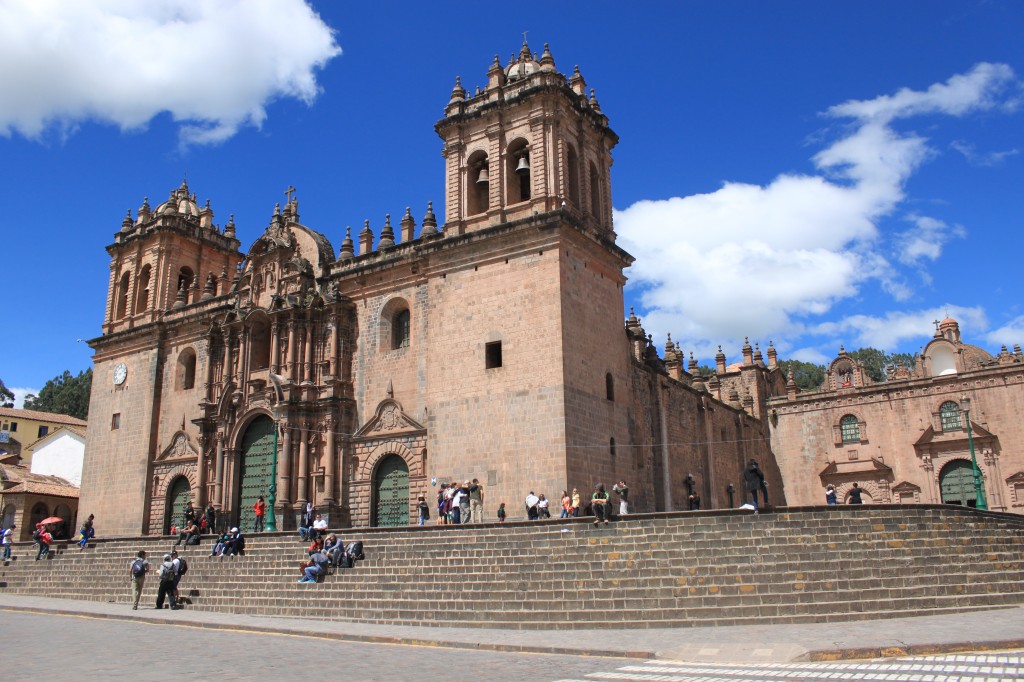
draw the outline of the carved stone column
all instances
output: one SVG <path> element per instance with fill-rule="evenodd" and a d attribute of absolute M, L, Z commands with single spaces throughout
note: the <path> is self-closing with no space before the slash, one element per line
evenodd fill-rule
<path fill-rule="evenodd" d="M 202 432 L 197 439 L 198 445 L 196 499 L 196 506 L 201 510 L 205 509 L 206 489 L 206 455 L 207 447 L 210 442 L 209 436 Z"/>
<path fill-rule="evenodd" d="M 296 378 L 295 374 L 296 354 L 296 322 L 293 320 L 288 320 L 288 363 L 287 378 L 290 382 L 294 382 Z"/>
<path fill-rule="evenodd" d="M 312 364 L 313 350 L 313 328 L 311 320 L 307 320 L 305 327 L 304 352 L 303 379 L 305 381 L 312 382 L 313 378 L 313 368 Z"/>
<path fill-rule="evenodd" d="M 224 446 L 224 433 L 216 433 L 215 487 L 213 503 L 217 511 L 222 510 L 224 466 L 225 455 Z"/>
<path fill-rule="evenodd" d="M 271 358 L 270 371 L 276 374 L 280 374 L 279 365 L 279 341 L 278 337 L 280 329 L 280 324 L 276 321 L 274 321 L 271 326 Z"/>
<path fill-rule="evenodd" d="M 310 423 L 304 421 L 303 426 L 305 430 L 300 434 L 299 439 L 298 467 L 297 478 L 297 493 L 296 504 L 304 504 L 309 501 L 308 490 L 309 471 L 308 466 L 309 450 L 308 443 L 311 435 L 309 431 Z"/>
<path fill-rule="evenodd" d="M 328 415 L 324 420 L 325 436 L 326 443 L 324 457 L 324 502 L 332 505 L 335 501 L 335 464 L 336 460 L 335 443 L 335 436 L 334 429 L 336 422 L 332 415 Z"/>
<path fill-rule="evenodd" d="M 331 321 L 329 345 L 329 375 L 336 378 L 338 377 L 337 371 L 338 351 L 337 353 L 338 339 L 338 322 L 336 317 Z"/>

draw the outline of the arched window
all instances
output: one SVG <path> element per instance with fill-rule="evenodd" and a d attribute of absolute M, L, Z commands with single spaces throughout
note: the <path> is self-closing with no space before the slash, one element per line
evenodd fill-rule
<path fill-rule="evenodd" d="M 528 200 L 531 196 L 531 176 L 527 142 L 521 138 L 509 145 L 506 157 L 507 203 L 513 204 Z"/>
<path fill-rule="evenodd" d="M 181 351 L 178 356 L 176 372 L 176 379 L 175 383 L 178 390 L 189 390 L 194 388 L 195 383 L 196 361 L 196 352 L 190 347 Z"/>
<path fill-rule="evenodd" d="M 953 401 L 945 401 L 940 407 L 940 412 L 941 428 L 943 432 L 960 431 L 963 427 L 961 416 L 961 411 L 959 405 Z"/>
<path fill-rule="evenodd" d="M 117 293 L 115 319 L 119 320 L 125 317 L 128 310 L 130 275 L 128 272 L 124 272 L 120 278 L 117 289 Z"/>
<path fill-rule="evenodd" d="M 861 441 L 860 425 L 856 416 L 852 415 L 846 415 L 841 418 L 840 423 L 841 436 L 843 444 L 858 443 Z"/>
<path fill-rule="evenodd" d="M 467 160 L 468 174 L 467 201 L 467 215 L 473 215 L 485 212 L 489 209 L 490 185 L 488 158 L 484 152 L 476 152 Z"/>
<path fill-rule="evenodd" d="M 183 288 L 187 290 L 191 287 L 194 280 L 194 273 L 188 266 L 182 266 L 179 271 L 178 279 L 176 288 L 176 292 Z"/>
<path fill-rule="evenodd" d="M 600 221 L 602 217 L 600 187 L 600 179 L 595 164 L 591 162 L 589 165 L 589 178 L 590 200 L 591 206 L 590 211 L 594 218 Z"/>
<path fill-rule="evenodd" d="M 256 319 L 250 327 L 250 370 L 261 370 L 269 367 L 270 361 L 270 326 L 266 320 L 262 319 Z"/>
<path fill-rule="evenodd" d="M 149 305 L 151 271 L 151 267 L 147 264 L 142 269 L 136 281 L 136 301 L 134 313 L 139 314 L 146 311 Z"/>
<path fill-rule="evenodd" d="M 611 373 L 606 373 L 605 379 L 606 387 L 606 399 L 610 401 L 614 401 L 614 379 Z"/>
<path fill-rule="evenodd" d="M 395 313 L 392 319 L 392 349 L 405 348 L 409 346 L 410 338 L 410 311 L 406 308 Z"/>
<path fill-rule="evenodd" d="M 572 146 L 568 144 L 567 149 L 567 185 L 568 199 L 576 208 L 580 208 L 579 189 L 580 185 L 579 180 L 579 163 L 577 154 Z"/>

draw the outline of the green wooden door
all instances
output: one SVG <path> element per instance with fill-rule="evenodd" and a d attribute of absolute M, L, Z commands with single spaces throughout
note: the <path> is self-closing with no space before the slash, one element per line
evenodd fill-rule
<path fill-rule="evenodd" d="M 238 513 L 238 526 L 243 532 L 253 532 L 255 517 L 253 506 L 261 495 L 266 499 L 269 493 L 274 445 L 274 422 L 266 416 L 260 416 L 249 425 L 242 439 L 240 466 L 240 483 Z"/>
<path fill-rule="evenodd" d="M 940 483 L 942 502 L 949 504 L 957 504 L 975 507 L 977 503 L 972 464 L 963 460 L 957 460 L 944 467 L 940 475 Z"/>
<path fill-rule="evenodd" d="M 191 500 L 191 493 L 189 481 L 186 477 L 180 476 L 173 484 L 169 490 L 167 508 L 163 530 L 164 534 L 169 534 L 171 525 L 181 528 L 183 522 L 185 509 L 189 500 Z"/>
<path fill-rule="evenodd" d="M 374 481 L 376 505 L 375 516 L 375 526 L 402 526 L 410 524 L 409 481 L 408 468 L 403 458 L 397 455 L 388 455 L 378 466 Z"/>

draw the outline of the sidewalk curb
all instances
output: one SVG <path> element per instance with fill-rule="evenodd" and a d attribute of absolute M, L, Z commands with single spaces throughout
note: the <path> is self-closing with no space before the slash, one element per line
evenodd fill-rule
<path fill-rule="evenodd" d="M 827 662 L 849 660 L 860 660 L 914 656 L 926 656 L 989 651 L 1024 649 L 1024 639 L 1010 639 L 1006 640 L 992 640 L 953 642 L 938 644 L 919 644 L 903 646 L 826 649 L 810 651 L 800 659 L 809 662 Z"/>
<path fill-rule="evenodd" d="M 100 613 L 43 607 L 7 605 L 0 605 L 0 611 L 81 617 L 177 626 L 258 634 L 274 634 L 340 641 L 442 648 L 463 649 L 511 653 L 527 653 L 646 660 L 659 658 L 654 651 L 601 650 L 566 647 L 501 644 L 420 638 L 313 631 L 297 628 L 176 620 L 170 617 L 156 614 L 150 615 Z"/>

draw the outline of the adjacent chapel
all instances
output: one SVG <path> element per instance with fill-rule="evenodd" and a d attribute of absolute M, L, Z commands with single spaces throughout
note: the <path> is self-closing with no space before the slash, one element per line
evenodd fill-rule
<path fill-rule="evenodd" d="M 742 466 L 752 457 L 762 463 L 774 503 L 785 504 L 786 492 L 771 450 L 766 398 L 785 391 L 785 377 L 748 344 L 739 363 L 704 381 L 671 340 L 660 358 L 635 315 L 623 321 L 623 272 L 633 258 L 617 245 L 613 227 L 610 170 L 617 137 L 578 68 L 565 77 L 547 47 L 539 55 L 525 45 L 504 67 L 495 57 L 482 87 L 469 94 L 457 78 L 442 119 L 435 124 L 445 161 L 445 222 L 439 225 L 432 206 L 342 236 L 337 250 L 328 236 L 301 222 L 297 197 L 276 208 L 245 252 L 233 219 L 217 225 L 209 201 L 202 205 L 185 182 L 154 208 L 147 201 L 125 219 L 109 247 L 110 275 L 102 335 L 92 340 L 95 366 L 80 504 L 111 533 L 166 533 L 186 503 L 217 508 L 220 525 L 250 526 L 253 501 L 272 495 L 280 529 L 291 528 L 308 504 L 327 516 L 332 527 L 409 525 L 418 495 L 432 498 L 439 482 L 476 478 L 485 485 L 484 520 L 492 521 L 499 502 L 506 502 L 510 518 L 523 517 L 522 501 L 531 490 L 553 497 L 576 486 L 587 497 L 596 482 L 629 481 L 634 510 L 684 510 L 691 492 L 702 496 L 705 508 L 739 504 Z"/>

